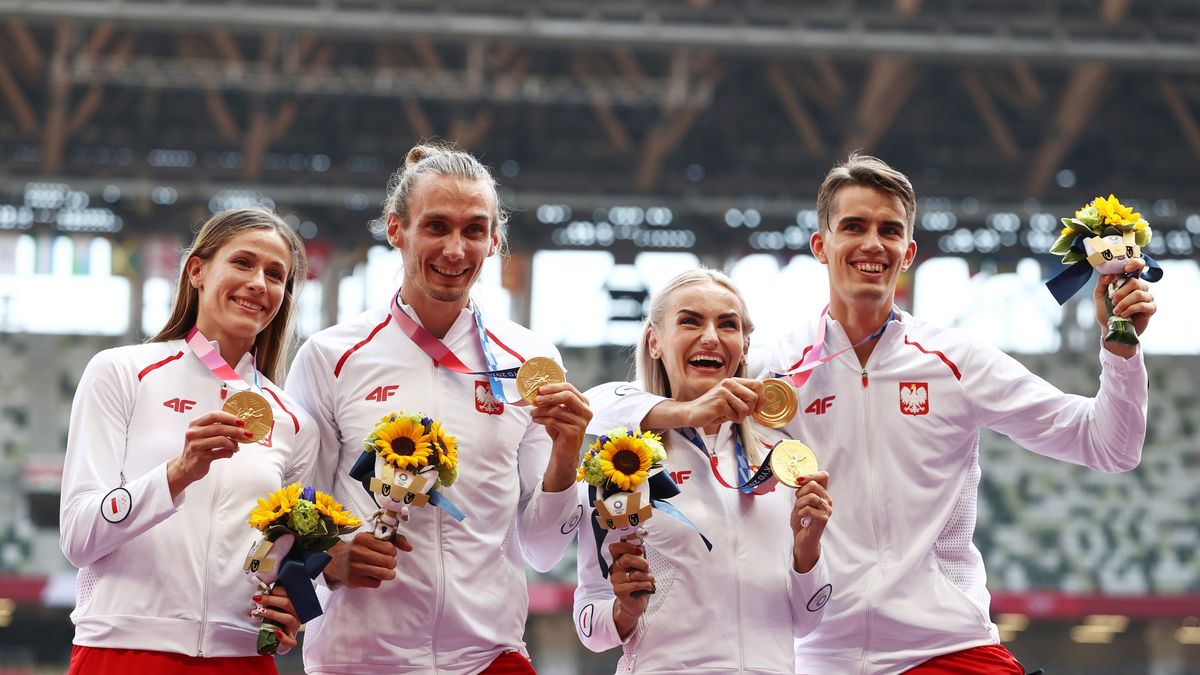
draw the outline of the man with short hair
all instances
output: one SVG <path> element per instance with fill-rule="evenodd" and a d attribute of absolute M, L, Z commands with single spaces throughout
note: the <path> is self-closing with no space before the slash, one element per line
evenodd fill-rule
<path fill-rule="evenodd" d="M 533 673 L 523 641 L 528 604 L 523 558 L 541 572 L 552 568 L 572 540 L 583 511 L 574 483 L 585 427 L 591 416 L 586 400 L 570 383 L 542 384 L 531 407 L 505 391 L 498 369 L 509 369 L 537 355 L 562 362 L 554 345 L 469 297 L 485 260 L 502 248 L 503 219 L 492 175 L 469 154 L 441 147 L 417 146 L 393 179 L 385 213 L 389 242 L 403 254 L 403 284 L 391 302 L 313 335 L 297 354 L 286 389 L 315 417 L 323 439 L 316 467 L 316 486 L 347 502 L 364 519 L 377 509 L 372 497 L 349 472 L 363 450 L 363 441 L 382 417 L 395 412 L 421 413 L 442 423 L 447 434 L 458 439 L 458 479 L 441 492 L 467 517 L 460 522 L 438 507 L 415 509 L 392 543 L 365 531 L 334 547 L 326 572 L 325 615 L 307 626 L 303 653 L 308 673 L 373 674 L 408 673 Z"/>
<path fill-rule="evenodd" d="M 813 255 L 829 269 L 830 299 L 827 315 L 797 326 L 776 343 L 752 348 L 749 372 L 780 373 L 827 358 L 798 389 L 800 411 L 784 429 L 790 437 L 809 443 L 830 477 L 829 492 L 840 508 L 828 523 L 823 550 L 835 589 L 821 625 L 796 643 L 798 673 L 1024 673 L 1002 644 L 990 616 L 983 559 L 972 543 L 980 472 L 978 453 L 980 428 L 994 429 L 1034 452 L 1106 472 L 1128 471 L 1138 465 L 1146 429 L 1147 375 L 1139 348 L 1102 341 L 1100 390 L 1094 399 L 1065 394 L 995 348 L 961 332 L 930 325 L 893 306 L 897 279 L 914 261 L 915 196 L 908 178 L 876 158 L 854 154 L 829 172 L 818 193 L 819 230 L 810 237 Z M 689 406 L 608 384 L 586 392 L 602 413 L 591 423 L 594 430 L 640 421 L 645 429 L 697 427 L 723 420 L 742 420 L 762 405 L 756 388 L 731 378 Z M 1130 318 L 1140 334 L 1156 308 L 1146 282 L 1133 277 L 1114 295 L 1114 315 Z M 1104 293 L 1113 276 L 1101 275 L 1093 295 L 1102 336 L 1107 323 Z M 1141 261 L 1128 264 L 1125 272 L 1141 271 Z"/>

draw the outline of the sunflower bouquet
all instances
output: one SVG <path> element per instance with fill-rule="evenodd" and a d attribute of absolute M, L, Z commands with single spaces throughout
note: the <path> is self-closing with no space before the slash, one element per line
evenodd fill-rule
<path fill-rule="evenodd" d="M 1063 257 L 1063 264 L 1071 266 L 1046 283 L 1060 304 L 1064 303 L 1087 282 L 1093 269 L 1103 274 L 1119 275 L 1123 277 L 1109 286 L 1107 295 L 1108 331 L 1105 340 L 1130 345 L 1138 344 L 1137 334 L 1129 318 L 1112 316 L 1112 295 L 1132 274 L 1125 274 L 1125 264 L 1131 259 L 1144 258 L 1148 267 L 1142 277 L 1154 282 L 1161 278 L 1161 268 L 1148 256 L 1144 256 L 1141 249 L 1151 241 L 1152 232 L 1147 221 L 1130 207 L 1124 205 L 1111 193 L 1107 199 L 1099 196 L 1076 211 L 1074 218 L 1062 218 L 1063 229 L 1049 252 Z"/>
<path fill-rule="evenodd" d="M 458 520 L 465 518 L 437 488 L 448 488 L 458 478 L 458 447 L 455 437 L 447 434 L 441 422 L 419 413 L 401 413 L 386 414 L 363 441 L 364 450 L 351 472 L 351 476 L 361 481 L 381 508 L 372 516 L 374 537 L 389 541 L 395 534 L 399 521 L 409 520 L 409 506 L 423 507 L 430 503 L 445 510 Z"/>
<path fill-rule="evenodd" d="M 321 615 L 322 611 L 311 583 L 330 561 L 327 550 L 339 541 L 340 536 L 355 531 L 362 523 L 328 495 L 297 483 L 274 491 L 264 499 L 260 498 L 250 513 L 248 523 L 263 535 L 251 548 L 243 567 L 244 571 L 262 594 L 269 594 L 277 582 L 283 584 L 302 624 Z M 280 647 L 276 631 L 281 627 L 264 619 L 258 635 L 257 648 L 258 654 L 274 654 Z M 260 603 L 254 611 L 256 616 L 262 616 L 263 607 Z"/>

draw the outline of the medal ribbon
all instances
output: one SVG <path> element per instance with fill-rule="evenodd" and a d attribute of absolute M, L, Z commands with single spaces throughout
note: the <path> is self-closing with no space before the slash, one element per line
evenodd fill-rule
<path fill-rule="evenodd" d="M 780 373 L 772 373 L 773 377 L 781 378 L 787 377 L 796 388 L 802 388 L 811 375 L 812 370 L 821 365 L 830 361 L 844 353 L 878 338 L 882 335 L 888 325 L 895 318 L 895 308 L 891 310 L 888 317 L 877 330 L 857 343 L 824 357 L 821 356 L 824 348 L 824 338 L 828 319 L 827 314 L 829 308 L 828 304 L 822 311 L 817 335 L 813 347 L 796 368 Z"/>
<path fill-rule="evenodd" d="M 529 404 L 518 396 L 511 401 L 504 392 L 500 379 L 515 379 L 520 368 L 498 369 L 496 360 L 489 347 L 490 342 L 479 311 L 473 307 L 472 311 L 478 332 L 481 349 L 490 370 L 473 371 L 439 339 L 405 313 L 400 307 L 400 293 L 398 290 L 390 306 L 391 316 L 406 335 L 439 366 L 460 374 L 487 376 L 493 396 L 498 400 L 513 405 L 521 406 Z"/>
<path fill-rule="evenodd" d="M 774 490 L 775 486 L 774 476 L 768 461 L 764 460 L 763 465 L 752 474 L 742 441 L 740 426 L 735 424 L 731 427 L 735 441 L 735 454 L 739 485 L 732 485 L 724 479 L 718 468 L 719 460 L 715 452 L 707 449 L 702 438 L 695 429 L 688 427 L 674 429 L 680 434 L 708 456 L 712 472 L 718 482 L 726 488 L 738 490 L 747 495 L 757 495 L 766 494 Z"/>
<path fill-rule="evenodd" d="M 252 387 L 224 360 L 219 351 L 212 346 L 211 342 L 197 327 L 193 327 L 187 334 L 185 340 L 188 347 L 213 374 L 227 386 L 239 391 L 249 391 Z M 253 368 L 254 388 L 261 389 L 258 382 L 258 374 L 256 360 L 252 352 L 251 356 Z M 224 398 L 224 390 L 221 397 Z"/>

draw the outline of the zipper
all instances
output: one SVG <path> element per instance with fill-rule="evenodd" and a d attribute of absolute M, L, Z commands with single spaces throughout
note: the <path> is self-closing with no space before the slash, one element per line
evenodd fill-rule
<path fill-rule="evenodd" d="M 861 379 L 863 390 L 868 386 L 868 375 L 867 371 L 864 367 L 861 372 Z"/>
<path fill-rule="evenodd" d="M 863 414 L 863 428 L 866 442 L 863 444 L 868 454 L 868 467 L 875 465 L 872 446 L 870 442 L 870 419 L 868 383 L 868 375 L 865 366 L 862 370 L 863 403 L 861 407 Z M 863 645 L 863 659 L 860 670 L 864 675 L 868 672 L 867 667 L 872 625 L 872 603 L 875 580 L 873 579 L 867 590 L 865 601 L 866 607 L 864 624 Z M 878 505 L 873 497 L 870 511 L 872 527 L 877 551 L 879 551 L 881 544 L 877 515 Z M 879 492 L 875 484 L 875 474 L 871 471 L 871 494 L 877 496 Z M 877 564 L 882 556 L 877 552 Z"/>
<path fill-rule="evenodd" d="M 435 542 L 437 542 L 437 572 L 434 617 L 434 629 L 432 635 L 432 662 L 435 673 L 438 669 L 438 636 L 440 632 L 440 623 L 442 616 L 444 597 L 445 575 L 442 540 L 442 526 L 441 509 L 433 509 L 435 522 Z M 432 398 L 435 418 L 438 414 L 438 390 L 439 376 L 437 364 L 430 360 L 432 374 L 433 390 Z"/>
<path fill-rule="evenodd" d="M 197 644 L 197 657 L 204 657 L 204 636 L 206 631 L 210 569 L 211 556 L 210 555 L 217 518 L 210 518 L 210 528 L 204 554 L 204 573 L 202 585 L 202 595 L 201 618 Z M 215 466 L 210 466 L 210 473 L 216 472 L 211 505 L 209 513 L 215 516 L 219 493 L 222 473 L 221 468 L 222 463 L 218 462 Z M 226 385 L 222 382 L 221 399 L 224 400 L 226 392 Z"/>
<path fill-rule="evenodd" d="M 735 624 L 737 628 L 738 659 L 737 666 L 739 673 L 743 670 L 745 661 L 744 652 L 742 618 L 740 569 L 738 555 L 740 548 L 740 529 L 737 525 L 736 511 L 738 500 L 742 498 L 740 491 L 718 488 L 724 496 L 723 502 L 726 513 L 726 521 L 733 534 L 733 545 L 731 549 L 734 574 L 735 616 Z M 736 451 L 733 458 L 735 467 L 737 463 Z M 731 442 L 736 443 L 738 439 L 734 438 Z M 735 427 L 731 426 L 729 430 L 733 431 Z M 712 449 L 715 455 L 716 448 Z"/>

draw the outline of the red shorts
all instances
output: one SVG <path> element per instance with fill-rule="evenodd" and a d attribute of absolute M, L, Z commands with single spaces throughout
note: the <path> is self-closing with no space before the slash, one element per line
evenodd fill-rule
<path fill-rule="evenodd" d="M 987 645 L 935 657 L 905 672 L 908 675 L 960 675 L 980 673 L 991 675 L 1025 675 L 1024 669 L 1014 656 L 1003 645 Z"/>
<path fill-rule="evenodd" d="M 520 652 L 512 651 L 503 654 L 498 657 L 486 668 L 479 675 L 537 675 L 529 661 Z"/>
<path fill-rule="evenodd" d="M 204 658 L 172 653 L 146 650 L 99 648 L 74 645 L 68 675 L 129 675 L 133 673 L 154 673 L 158 675 L 277 675 L 274 659 L 270 656 Z"/>

